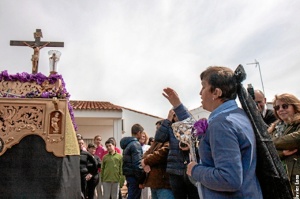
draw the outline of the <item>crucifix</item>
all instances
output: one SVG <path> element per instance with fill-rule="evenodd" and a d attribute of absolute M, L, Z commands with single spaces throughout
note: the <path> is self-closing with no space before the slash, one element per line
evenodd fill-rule
<path fill-rule="evenodd" d="M 32 61 L 32 73 L 35 74 L 38 72 L 39 53 L 40 49 L 44 48 L 45 47 L 64 47 L 64 42 L 50 42 L 44 41 L 42 42 L 40 41 L 43 36 L 42 37 L 42 33 L 41 29 L 36 29 L 36 33 L 35 31 L 34 34 L 35 41 L 17 41 L 11 40 L 10 43 L 11 46 L 27 46 L 33 49 L 34 51 L 31 61 Z"/>

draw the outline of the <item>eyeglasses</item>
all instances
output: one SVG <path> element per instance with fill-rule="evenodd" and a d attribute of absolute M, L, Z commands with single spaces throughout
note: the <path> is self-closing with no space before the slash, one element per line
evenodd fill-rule
<path fill-rule="evenodd" d="M 277 105 L 273 107 L 275 111 L 278 111 L 280 108 L 280 106 L 283 108 L 281 109 L 288 109 L 288 108 L 290 104 L 281 104 L 283 105 L 278 105 Z"/>

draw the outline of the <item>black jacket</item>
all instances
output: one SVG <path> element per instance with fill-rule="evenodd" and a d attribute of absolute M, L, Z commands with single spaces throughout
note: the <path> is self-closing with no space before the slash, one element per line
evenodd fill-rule
<path fill-rule="evenodd" d="M 269 126 L 271 125 L 269 124 L 271 124 L 277 120 L 277 119 L 273 111 L 274 110 L 267 109 L 265 116 L 266 117 L 263 117 L 264 122 Z"/>
<path fill-rule="evenodd" d="M 120 144 L 120 145 L 123 150 L 123 175 L 128 176 L 136 177 L 137 178 L 139 183 L 142 183 L 145 177 L 145 174 L 141 165 L 142 155 L 143 154 L 141 145 L 137 139 L 138 138 L 132 137 L 125 137 L 121 139 Z"/>
<path fill-rule="evenodd" d="M 93 155 L 86 151 L 81 150 L 80 153 L 80 172 L 82 176 L 86 176 L 89 173 L 93 175 L 93 176 L 97 174 L 98 172 L 98 162 L 93 156 Z"/>

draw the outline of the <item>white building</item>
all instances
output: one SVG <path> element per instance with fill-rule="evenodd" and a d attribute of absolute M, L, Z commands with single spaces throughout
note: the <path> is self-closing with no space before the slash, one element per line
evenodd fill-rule
<path fill-rule="evenodd" d="M 105 142 L 109 137 L 115 137 L 118 147 L 120 141 L 122 137 L 131 136 L 131 126 L 136 123 L 141 124 L 144 128 L 149 137 L 154 137 L 156 130 L 155 123 L 159 120 L 164 119 L 159 117 L 127 108 L 115 105 L 109 102 L 91 101 L 85 101 L 71 100 L 70 102 L 73 108 L 75 117 L 75 121 L 78 128 L 77 133 L 81 134 L 87 144 L 93 142 L 93 138 L 97 135 L 101 135 L 102 139 L 103 146 Z M 196 120 L 203 118 L 208 118 L 210 112 L 206 111 L 201 107 L 199 107 L 189 111 Z"/>
<path fill-rule="evenodd" d="M 204 118 L 208 119 L 208 118 L 210 114 L 210 112 L 205 110 L 204 110 L 202 106 L 199 107 L 194 109 L 193 109 L 189 111 L 193 116 L 195 120 L 198 120 Z"/>
<path fill-rule="evenodd" d="M 93 138 L 97 135 L 101 135 L 102 139 L 103 146 L 105 142 L 109 137 L 114 137 L 117 142 L 118 147 L 119 145 L 120 139 L 127 136 L 131 136 L 131 128 L 133 124 L 138 123 L 143 126 L 145 131 L 149 136 L 149 137 L 154 136 L 156 129 L 155 123 L 162 118 L 144 113 L 138 111 L 115 105 L 109 102 L 89 101 L 83 101 L 71 100 L 70 103 L 72 106 L 74 111 L 75 119 L 78 128 L 77 133 L 81 134 L 87 144 L 93 142 Z"/>

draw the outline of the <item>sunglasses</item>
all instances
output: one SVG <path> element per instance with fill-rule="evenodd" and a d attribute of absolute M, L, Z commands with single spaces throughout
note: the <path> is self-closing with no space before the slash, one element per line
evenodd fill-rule
<path fill-rule="evenodd" d="M 282 109 L 288 109 L 288 108 L 290 104 L 283 104 L 281 105 Z M 280 109 L 280 105 L 277 105 L 273 107 L 275 111 L 278 111 Z"/>

